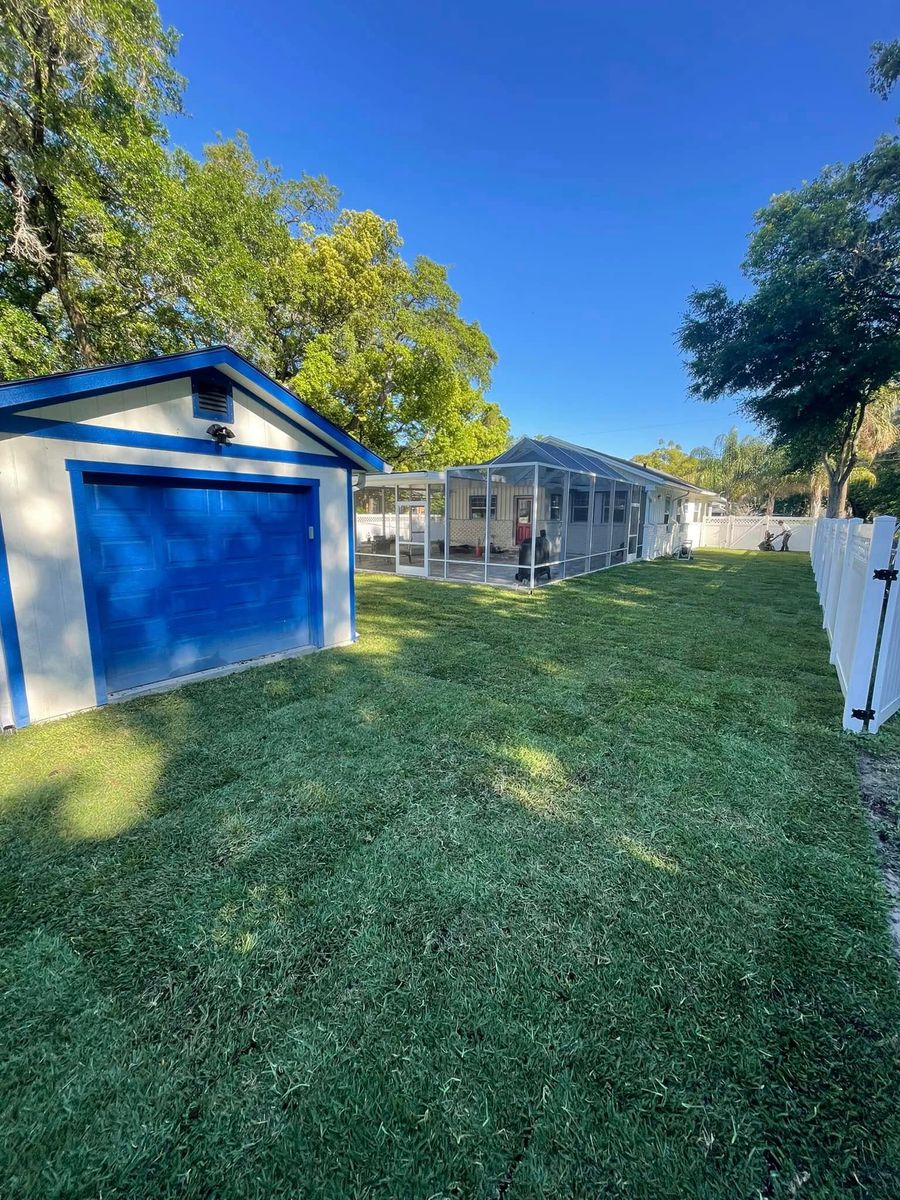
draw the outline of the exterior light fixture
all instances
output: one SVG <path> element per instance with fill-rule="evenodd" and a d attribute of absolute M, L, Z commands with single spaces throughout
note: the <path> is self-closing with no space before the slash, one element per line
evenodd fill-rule
<path fill-rule="evenodd" d="M 215 442 L 218 446 L 226 446 L 230 440 L 234 439 L 235 435 L 233 431 L 225 425 L 221 424 L 211 424 L 207 429 L 207 433 Z"/>

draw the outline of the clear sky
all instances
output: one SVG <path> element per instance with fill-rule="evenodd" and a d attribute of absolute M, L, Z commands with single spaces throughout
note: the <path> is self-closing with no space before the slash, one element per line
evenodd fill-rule
<path fill-rule="evenodd" d="M 344 205 L 397 219 L 408 255 L 422 253 L 448 265 L 466 317 L 480 321 L 500 355 L 491 394 L 511 419 L 515 433 L 549 433 L 628 456 L 670 437 L 691 448 L 738 422 L 729 406 L 691 402 L 674 337 L 690 289 L 717 280 L 740 288 L 739 268 L 755 208 L 831 163 L 856 157 L 893 124 L 892 109 L 868 92 L 868 45 L 900 35 L 898 0 L 555 0 L 504 2 L 461 0 L 321 0 L 162 0 L 163 17 L 183 33 L 178 66 L 189 80 L 186 105 L 192 119 L 175 123 L 175 139 L 195 153 L 217 132 L 247 131 L 254 151 L 293 173 L 325 174 L 341 189 Z"/>

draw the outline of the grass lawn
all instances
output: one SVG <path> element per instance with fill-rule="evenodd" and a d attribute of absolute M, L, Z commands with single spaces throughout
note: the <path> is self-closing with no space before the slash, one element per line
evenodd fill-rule
<path fill-rule="evenodd" d="M 0 1079 L 2 1196 L 25 1198 L 497 1198 L 885 1198 L 900 1196 L 900 996 L 886 928 L 886 903 L 856 785 L 856 741 L 840 731 L 840 695 L 822 631 L 807 556 L 708 552 L 691 564 L 636 564 L 527 595 L 390 578 L 359 579 L 360 644 L 27 730 L 0 743 Z"/>

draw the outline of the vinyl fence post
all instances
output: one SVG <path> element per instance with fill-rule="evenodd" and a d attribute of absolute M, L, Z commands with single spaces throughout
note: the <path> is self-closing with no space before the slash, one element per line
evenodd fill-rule
<path fill-rule="evenodd" d="M 829 594 L 828 607 L 828 623 L 827 627 L 832 639 L 829 662 L 835 664 L 839 651 L 835 633 L 843 615 L 841 611 L 841 600 L 842 590 L 846 596 L 845 586 L 853 569 L 853 559 L 855 551 L 855 541 L 862 522 L 858 517 L 846 522 L 842 534 L 843 553 L 838 572 L 833 584 L 833 591 Z"/>
<path fill-rule="evenodd" d="M 874 571 L 889 565 L 893 541 L 895 518 L 888 516 L 875 518 L 868 553 L 865 583 L 850 671 L 848 675 L 842 727 L 855 732 L 863 731 L 868 723 L 864 717 L 854 716 L 854 712 L 861 713 L 868 709 L 883 606 L 885 582 L 874 577 Z"/>
<path fill-rule="evenodd" d="M 900 708 L 900 584 L 895 580 L 885 581 L 889 589 L 884 607 L 880 640 L 876 648 L 876 658 L 869 706 L 873 712 L 868 728 L 873 733 Z M 898 529 L 895 522 L 891 545 L 891 557 L 878 565 L 889 570 L 896 569 L 898 559 L 895 538 Z M 891 518 L 881 518 L 887 522 Z"/>

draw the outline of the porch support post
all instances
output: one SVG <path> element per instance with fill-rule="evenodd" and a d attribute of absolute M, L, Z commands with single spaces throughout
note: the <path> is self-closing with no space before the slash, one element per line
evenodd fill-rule
<path fill-rule="evenodd" d="M 534 467 L 531 534 L 530 588 L 533 592 L 535 586 L 535 567 L 536 545 L 538 518 L 538 497 L 539 475 L 539 467 L 536 463 Z"/>

